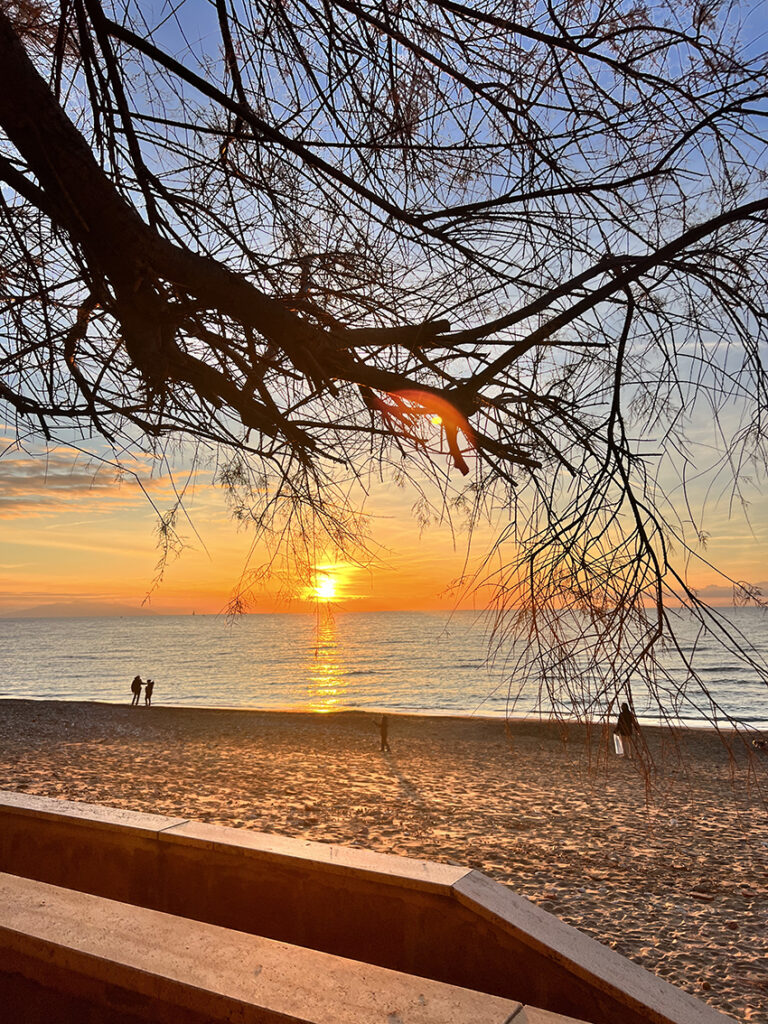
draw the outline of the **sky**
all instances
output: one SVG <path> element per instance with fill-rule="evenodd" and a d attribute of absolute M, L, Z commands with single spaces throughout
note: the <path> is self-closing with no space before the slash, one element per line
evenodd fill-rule
<path fill-rule="evenodd" d="M 134 457 L 135 475 L 123 474 L 59 445 L 43 455 L 10 449 L 0 459 L 0 615 L 69 613 L 92 614 L 220 614 L 239 590 L 244 570 L 260 568 L 271 557 L 263 543 L 255 543 L 253 531 L 234 523 L 222 489 L 212 482 L 210 471 L 200 468 L 185 491 L 184 514 L 177 525 L 184 549 L 172 554 L 158 579 L 157 513 L 170 508 L 186 477 L 177 470 L 172 474 L 145 454 Z M 363 611 L 483 607 L 485 594 L 452 588 L 454 581 L 485 555 L 506 521 L 503 515 L 476 528 L 468 554 L 468 535 L 458 522 L 454 531 L 446 522 L 422 528 L 413 513 L 414 491 L 386 481 L 372 481 L 366 508 L 376 556 L 368 566 L 356 565 L 327 551 L 317 553 L 309 587 L 277 561 L 273 575 L 262 580 L 252 592 L 248 610 L 255 612 L 313 611 L 317 600 L 328 601 L 341 611 Z M 708 536 L 700 554 L 734 578 L 762 586 L 768 595 L 768 517 L 765 500 L 756 484 L 747 487 L 748 519 L 725 487 L 707 479 L 692 485 L 693 504 L 707 503 L 703 526 Z M 689 582 L 714 603 L 731 603 L 731 588 L 704 562 L 690 566 Z M 13 437 L 5 430 L 6 445 Z"/>
<path fill-rule="evenodd" d="M 52 447 L 44 457 L 13 449 L 12 431 L 0 429 L 0 492 L 0 616 L 35 608 L 70 607 L 96 612 L 219 613 L 226 609 L 247 566 L 255 569 L 270 557 L 263 545 L 254 546 L 253 534 L 232 522 L 222 490 L 212 484 L 210 474 L 202 470 L 188 489 L 184 507 L 190 518 L 178 524 L 185 548 L 169 561 L 158 581 L 157 515 L 174 502 L 174 479 L 148 457 L 136 456 L 135 475 L 117 476 L 113 468 L 92 463 L 62 447 Z M 412 511 L 415 495 L 386 481 L 373 485 L 367 504 L 378 559 L 367 568 L 341 563 L 332 552 L 318 552 L 315 585 L 307 590 L 294 578 L 287 597 L 284 577 L 277 573 L 254 593 L 253 612 L 311 610 L 317 597 L 350 611 L 454 608 L 460 598 L 450 585 L 467 567 L 467 536 L 439 523 L 422 530 Z M 727 485 L 711 476 L 691 481 L 692 505 L 707 508 L 701 526 L 708 539 L 700 554 L 734 578 L 768 588 L 768 505 L 757 481 L 746 484 L 747 510 L 732 501 Z M 730 601 L 731 589 L 704 562 L 690 566 L 689 582 L 705 596 L 721 603 Z M 489 548 L 506 521 L 501 514 L 495 523 L 481 526 L 474 536 L 470 569 Z M 202 4 L 193 19 L 198 39 L 218 34 L 212 7 Z M 157 38 L 174 50 L 177 27 L 169 18 Z M 485 600 L 483 595 L 464 595 L 464 607 Z M 684 518 L 681 494 L 672 495 Z M 175 476 L 176 487 L 184 481 L 183 471 Z"/>
<path fill-rule="evenodd" d="M 237 591 L 245 569 L 263 566 L 271 556 L 264 544 L 254 544 L 254 532 L 234 522 L 221 488 L 211 482 L 211 473 L 201 470 L 185 493 L 184 511 L 177 528 L 185 547 L 169 559 L 160 582 L 156 581 L 158 560 L 157 513 L 171 507 L 184 476 L 160 471 L 146 455 L 136 459 L 137 477 L 116 474 L 112 467 L 97 464 L 59 445 L 43 457 L 10 450 L 0 460 L 0 616 L 48 605 L 80 604 L 86 612 L 109 613 L 109 604 L 162 614 L 221 613 Z M 296 576 L 289 580 L 279 558 L 273 576 L 254 591 L 251 612 L 310 611 L 318 595 L 348 611 L 454 608 L 457 596 L 445 592 L 466 567 L 467 533 L 453 534 L 449 525 L 434 525 L 423 531 L 411 512 L 414 496 L 389 482 L 374 484 L 368 508 L 376 558 L 367 566 L 337 560 L 328 550 L 317 553 L 314 587 L 306 588 Z M 489 527 L 481 527 L 475 541 L 486 549 L 495 534 Z"/>

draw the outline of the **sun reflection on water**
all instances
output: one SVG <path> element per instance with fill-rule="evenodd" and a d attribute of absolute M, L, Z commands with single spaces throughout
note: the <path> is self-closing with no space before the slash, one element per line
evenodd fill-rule
<path fill-rule="evenodd" d="M 320 712 L 330 712 L 343 705 L 343 698 L 348 687 L 345 677 L 346 671 L 339 654 L 339 644 L 338 627 L 332 612 L 327 608 L 318 612 L 315 643 L 307 666 L 308 674 L 307 700 L 309 710 Z"/>

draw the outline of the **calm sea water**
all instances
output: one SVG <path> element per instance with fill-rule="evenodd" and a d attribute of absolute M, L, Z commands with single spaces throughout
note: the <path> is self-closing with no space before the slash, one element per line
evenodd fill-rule
<path fill-rule="evenodd" d="M 509 658 L 488 664 L 488 625 L 476 612 L 447 613 L 341 613 L 318 620 L 311 614 L 253 615 L 232 621 L 214 616 L 54 619 L 0 619 L 0 697 L 130 702 L 130 681 L 135 674 L 156 679 L 154 703 L 170 705 L 330 710 L 348 708 L 492 716 L 532 714 L 537 706 L 538 680 L 516 678 Z M 768 685 L 709 639 L 696 644 L 696 664 L 706 684 L 724 711 L 756 725 L 768 728 Z M 754 656 L 768 662 L 768 615 L 760 609 L 732 609 L 726 614 L 754 646 Z M 685 705 L 674 712 L 681 720 L 702 721 L 701 711 Z M 656 720 L 651 708 L 637 702 L 642 720 Z M 511 708 L 509 690 L 522 694 Z M 599 705 L 591 713 L 600 718 Z"/>

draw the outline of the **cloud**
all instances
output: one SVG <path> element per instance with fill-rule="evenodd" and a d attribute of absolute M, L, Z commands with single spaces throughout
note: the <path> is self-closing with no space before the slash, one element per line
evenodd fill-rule
<path fill-rule="evenodd" d="M 13 519 L 32 516 L 50 517 L 73 505 L 85 512 L 89 506 L 104 510 L 106 505 L 111 511 L 122 508 L 132 508 L 148 497 L 165 501 L 174 497 L 170 475 L 153 475 L 154 460 L 141 460 L 133 472 L 122 471 L 115 466 L 76 455 L 69 449 L 54 449 L 39 457 L 5 457 L 0 460 L 0 519 Z"/>
<path fill-rule="evenodd" d="M 108 542 L 101 543 L 84 540 L 80 541 L 52 538 L 41 538 L 38 534 L 27 539 L 15 539 L 13 543 L 16 548 L 32 548 L 36 550 L 47 548 L 59 551 L 77 551 L 115 555 L 115 544 Z M 121 555 L 146 555 L 147 551 L 151 551 L 151 547 L 143 547 L 139 545 L 129 545 L 121 537 L 119 547 Z"/>

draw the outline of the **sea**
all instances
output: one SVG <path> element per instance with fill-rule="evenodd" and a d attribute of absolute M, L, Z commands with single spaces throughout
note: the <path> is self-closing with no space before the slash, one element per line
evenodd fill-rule
<path fill-rule="evenodd" d="M 233 619 L 213 615 L 0 619 L 0 698 L 130 703 L 130 682 L 136 674 L 156 680 L 153 703 L 169 706 L 278 709 L 324 712 L 347 709 L 489 717 L 545 717 L 556 709 L 523 656 L 493 635 L 493 619 L 486 614 L 468 611 L 352 613 L 325 609 L 322 614 L 300 613 L 245 615 Z M 657 689 L 661 710 L 638 677 L 633 683 L 633 700 L 641 722 L 652 723 L 668 718 L 693 725 L 708 725 L 715 714 L 722 723 L 729 715 L 758 728 L 768 728 L 768 678 L 714 641 L 699 635 L 684 619 L 678 624 L 683 652 L 690 655 L 712 699 L 699 699 L 697 685 L 688 680 L 694 698 L 681 700 L 666 686 Z M 720 609 L 727 625 L 740 634 L 753 659 L 768 674 L 768 611 L 758 608 Z M 559 694 L 556 711 L 565 717 L 586 716 L 598 720 L 609 712 L 608 704 L 598 699 L 585 708 Z M 685 673 L 670 659 L 670 676 L 685 684 Z"/>

